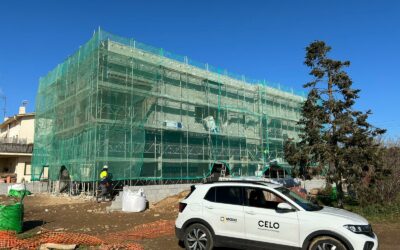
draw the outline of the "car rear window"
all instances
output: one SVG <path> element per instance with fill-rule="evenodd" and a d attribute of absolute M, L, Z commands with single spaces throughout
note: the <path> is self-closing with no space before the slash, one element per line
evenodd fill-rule
<path fill-rule="evenodd" d="M 207 193 L 204 198 L 206 200 L 213 202 L 228 204 L 237 205 L 243 205 L 243 198 L 242 189 L 241 187 L 233 186 L 221 186 L 219 187 L 212 187 Z"/>
<path fill-rule="evenodd" d="M 205 196 L 204 199 L 209 201 L 211 202 L 215 202 L 215 197 L 216 189 L 217 188 L 213 187 L 212 188 L 211 187 Z"/>

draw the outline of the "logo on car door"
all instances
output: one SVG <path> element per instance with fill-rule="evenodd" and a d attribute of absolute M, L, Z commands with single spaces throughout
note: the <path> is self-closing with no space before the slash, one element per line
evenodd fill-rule
<path fill-rule="evenodd" d="M 269 221 L 259 220 L 258 223 L 258 228 L 261 230 L 276 231 L 278 230 L 280 226 L 278 222 L 273 222 Z"/>
<path fill-rule="evenodd" d="M 237 221 L 237 219 L 236 218 L 226 217 L 221 216 L 220 219 L 220 221 L 225 223 L 226 222 L 231 222 L 236 223 Z"/>

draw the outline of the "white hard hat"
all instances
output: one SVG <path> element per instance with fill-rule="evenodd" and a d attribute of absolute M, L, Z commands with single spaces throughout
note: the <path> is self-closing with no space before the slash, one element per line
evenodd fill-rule
<path fill-rule="evenodd" d="M 105 165 L 104 164 L 103 169 L 108 169 L 108 167 L 109 166 Z"/>

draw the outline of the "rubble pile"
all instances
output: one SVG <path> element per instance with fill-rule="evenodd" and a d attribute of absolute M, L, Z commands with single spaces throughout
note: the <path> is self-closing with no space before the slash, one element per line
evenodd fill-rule
<path fill-rule="evenodd" d="M 178 203 L 188 195 L 189 191 L 184 191 L 174 196 L 170 196 L 154 204 L 151 208 L 153 210 L 160 213 L 169 212 L 177 213 L 178 209 Z"/>

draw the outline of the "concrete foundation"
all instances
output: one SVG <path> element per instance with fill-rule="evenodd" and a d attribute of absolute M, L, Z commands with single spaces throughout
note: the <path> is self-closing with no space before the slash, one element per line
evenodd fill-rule
<path fill-rule="evenodd" d="M 25 184 L 26 185 L 26 189 L 33 193 L 38 193 L 47 192 L 48 190 L 48 183 L 46 182 L 30 182 Z M 0 195 L 7 195 L 8 193 L 8 187 L 17 183 L 0 183 Z"/>

